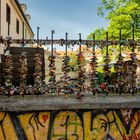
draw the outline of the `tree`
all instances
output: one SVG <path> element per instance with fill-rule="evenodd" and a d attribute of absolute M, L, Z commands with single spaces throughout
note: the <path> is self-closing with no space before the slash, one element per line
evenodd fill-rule
<path fill-rule="evenodd" d="M 102 0 L 102 4 L 98 7 L 98 14 L 102 16 L 105 16 L 106 14 L 106 18 L 110 20 L 110 22 L 108 28 L 109 35 L 110 39 L 117 39 L 119 35 L 119 30 L 122 29 L 122 39 L 132 38 L 132 30 L 131 30 L 134 26 L 135 30 L 135 38 L 139 38 L 140 36 L 139 30 L 140 28 L 140 1 L 138 0 Z"/>
<path fill-rule="evenodd" d="M 96 37 L 96 40 L 104 40 L 105 39 L 106 31 L 103 27 L 101 28 L 96 29 L 94 33 L 95 33 Z M 91 39 L 92 41 L 93 37 L 93 33 L 90 33 L 87 38 L 89 41 Z"/>

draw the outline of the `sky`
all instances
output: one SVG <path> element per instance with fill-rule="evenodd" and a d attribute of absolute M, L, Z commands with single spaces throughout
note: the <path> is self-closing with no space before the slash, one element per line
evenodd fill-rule
<path fill-rule="evenodd" d="M 27 9 L 26 14 L 28 13 L 31 15 L 31 19 L 30 24 L 32 28 L 36 38 L 37 27 L 40 27 L 40 37 L 41 39 L 45 39 L 46 37 L 50 38 L 51 36 L 51 30 L 55 30 L 54 38 L 57 39 L 63 38 L 65 37 L 65 33 L 68 32 L 69 34 L 69 39 L 78 39 L 78 33 L 82 33 L 82 39 L 86 39 L 87 36 L 96 29 L 99 28 L 103 27 L 107 28 L 108 22 L 105 18 L 98 16 L 97 11 L 97 9 L 100 4 L 100 0 L 19 0 L 20 3 L 24 3 L 27 5 Z"/>

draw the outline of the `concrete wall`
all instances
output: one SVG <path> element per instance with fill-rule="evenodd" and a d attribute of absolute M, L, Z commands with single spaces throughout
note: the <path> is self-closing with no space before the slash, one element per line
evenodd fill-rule
<path fill-rule="evenodd" d="M 68 110 L 64 111 L 62 110 L 54 111 L 32 112 L 0 112 L 0 119 L 1 123 L 0 125 L 1 129 L 0 132 L 0 136 L 1 140 L 5 139 L 8 140 L 64 140 L 140 140 L 140 109 L 108 109 L 106 110 Z"/>
<path fill-rule="evenodd" d="M 121 96 L 116 96 L 104 97 L 100 96 L 96 97 L 85 97 L 81 100 L 78 100 L 73 97 L 60 97 L 42 96 L 38 97 L 32 96 L 26 96 L 23 98 L 19 96 L 7 98 L 1 96 L 0 109 L 0 139 L 3 140 L 140 140 L 140 106 L 139 95 L 133 96 L 128 96 L 125 95 Z"/>

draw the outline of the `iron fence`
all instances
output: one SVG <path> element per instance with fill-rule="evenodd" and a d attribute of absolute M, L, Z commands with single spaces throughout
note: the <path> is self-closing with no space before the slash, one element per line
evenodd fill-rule
<path fill-rule="evenodd" d="M 45 94 L 50 95 L 58 95 L 75 94 L 77 99 L 81 99 L 86 93 L 95 95 L 98 94 L 102 94 L 107 95 L 111 93 L 116 93 L 121 95 L 123 93 L 128 93 L 134 95 L 134 93 L 137 93 L 136 76 L 137 62 L 136 55 L 134 51 L 135 47 L 140 45 L 140 40 L 134 40 L 134 38 L 127 40 L 121 40 L 121 29 L 120 31 L 119 40 L 115 41 L 109 41 L 108 36 L 108 31 L 106 34 L 106 40 L 96 40 L 95 33 L 92 40 L 82 40 L 80 33 L 79 36 L 79 40 L 68 40 L 68 33 L 66 33 L 65 38 L 66 39 L 54 40 L 53 37 L 54 32 L 52 30 L 52 35 L 51 39 L 41 40 L 37 39 L 12 39 L 11 37 L 7 37 L 5 40 L 1 35 L 0 40 L 0 44 L 3 44 L 8 47 L 5 49 L 5 53 L 10 50 L 11 44 L 21 44 L 23 47 L 27 44 L 33 44 L 37 43 L 38 46 L 43 45 L 51 45 L 51 54 L 48 58 L 49 64 L 49 80 L 47 85 L 42 78 L 43 74 L 41 69 L 42 63 L 41 54 L 37 51 L 34 56 L 34 64 L 35 66 L 33 75 L 34 79 L 34 84 L 27 84 L 27 74 L 28 70 L 27 63 L 27 55 L 25 51 L 21 52 L 19 62 L 20 67 L 18 71 L 20 79 L 19 80 L 19 86 L 15 86 L 12 82 L 12 78 L 13 62 L 11 54 L 9 52 L 6 56 L 5 54 L 4 65 L 2 68 L 3 73 L 0 76 L 4 76 L 3 84 L 0 85 L 0 95 L 5 95 L 9 96 L 16 95 L 41 95 Z M 79 45 L 79 51 L 77 55 L 78 74 L 76 79 L 74 79 L 68 75 L 70 70 L 69 65 L 70 58 L 68 55 L 67 50 L 69 45 Z M 62 69 L 63 75 L 59 81 L 60 82 L 56 81 L 56 71 L 54 50 L 53 45 L 58 44 L 65 47 L 65 55 L 63 59 Z M 86 45 L 92 47 L 92 57 L 89 63 L 92 71 L 90 74 L 90 85 L 86 85 L 85 82 L 86 77 L 85 72 L 82 61 L 82 55 L 81 46 Z M 98 68 L 95 45 L 102 48 L 106 46 L 106 54 L 104 57 L 104 78 L 105 82 L 99 84 L 97 76 L 97 66 Z M 109 64 L 110 62 L 110 57 L 108 51 L 108 45 L 119 45 L 120 50 L 119 52 L 118 59 L 115 65 L 116 71 L 112 80 Z M 124 67 L 124 63 L 121 48 L 122 45 L 128 46 L 132 47 L 132 52 L 130 55 L 130 60 L 128 65 L 129 70 L 126 74 L 123 68 Z"/>

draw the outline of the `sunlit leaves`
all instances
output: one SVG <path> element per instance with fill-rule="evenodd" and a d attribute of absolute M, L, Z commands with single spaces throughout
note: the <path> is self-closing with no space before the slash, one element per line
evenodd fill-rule
<path fill-rule="evenodd" d="M 106 12 L 107 14 L 106 18 L 110 20 L 110 21 L 107 31 L 108 29 L 109 35 L 110 33 L 110 38 L 115 39 L 117 39 L 119 35 L 118 34 L 119 30 L 122 29 L 122 38 L 124 39 L 131 38 L 132 36 L 132 26 L 136 27 L 135 28 L 135 38 L 139 38 L 140 36 L 140 17 L 140 1 L 138 0 L 102 0 L 102 2 L 100 6 L 98 8 L 98 14 L 103 16 Z"/>

